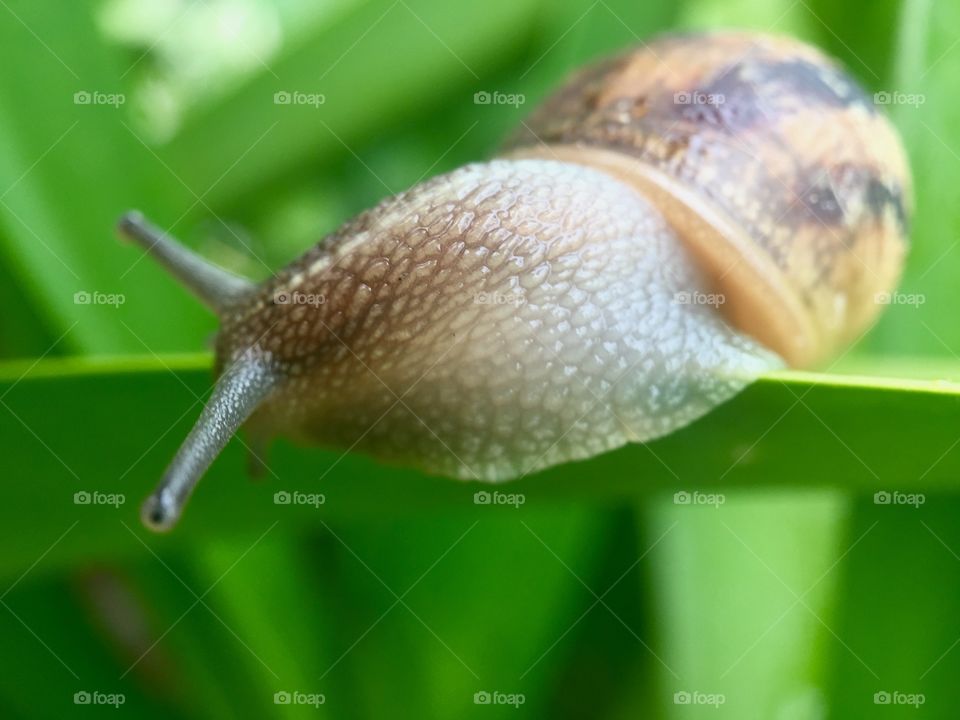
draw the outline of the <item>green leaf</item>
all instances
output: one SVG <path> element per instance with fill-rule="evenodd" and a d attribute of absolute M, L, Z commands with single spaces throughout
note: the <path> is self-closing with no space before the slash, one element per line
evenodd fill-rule
<path fill-rule="evenodd" d="M 329 641 L 335 650 L 333 660 L 317 670 L 332 695 L 339 688 L 338 705 L 357 702 L 363 717 L 385 717 L 401 697 L 405 710 L 415 717 L 461 717 L 473 710 L 476 692 L 524 693 L 524 710 L 536 717 L 550 698 L 542 689 L 552 677 L 553 660 L 569 649 L 572 639 L 561 635 L 592 600 L 576 578 L 588 576 L 596 553 L 594 539 L 603 528 L 596 513 L 589 510 L 475 505 L 469 497 L 442 512 L 408 515 L 388 521 L 364 519 L 326 524 L 315 533 L 336 551 L 315 557 L 317 562 L 328 566 L 326 578 L 340 590 L 327 602 L 332 616 L 340 619 Z M 363 692 L 371 676 L 378 678 L 376 692 Z M 404 662 L 397 663 L 396 647 L 406 648 Z"/>
<path fill-rule="evenodd" d="M 586 461 L 554 467 L 509 486 L 536 503 L 597 502 L 708 483 L 712 486 L 827 487 L 873 492 L 893 486 L 901 488 L 956 488 L 960 465 L 956 430 L 960 409 L 960 383 L 945 381 L 923 381 L 787 372 L 766 376 L 729 403 L 686 428 L 648 445 L 631 445 Z M 5 551 L 2 566 L 7 573 L 31 560 L 77 519 L 81 523 L 70 542 L 56 546 L 49 559 L 80 557 L 92 552 L 122 553 L 132 547 L 121 521 L 135 524 L 138 504 L 153 485 L 198 414 L 211 384 L 206 356 L 102 360 L 44 360 L 35 364 L 9 363 L 0 366 L 0 455 L 8 468 L 30 468 L 29 477 L 8 470 L 7 502 L 0 507 L 0 522 L 13 537 L 23 538 Z M 317 515 L 312 508 L 284 508 L 280 513 L 271 496 L 278 490 L 325 493 L 327 501 L 319 515 L 324 519 L 391 516 L 423 509 L 464 506 L 478 485 L 430 477 L 412 470 L 385 466 L 360 455 L 295 448 L 280 440 L 270 460 L 276 479 L 252 484 L 246 480 L 243 446 L 235 440 L 204 479 L 178 531 L 162 543 L 241 532 L 281 517 L 292 525 L 317 525 Z M 75 491 L 122 493 L 127 502 L 119 508 L 74 505 Z"/>
<path fill-rule="evenodd" d="M 847 518 L 846 503 L 840 494 L 804 489 L 772 492 L 752 489 L 719 494 L 712 488 L 689 488 L 709 504 L 658 502 L 645 508 L 649 526 L 642 539 L 648 546 L 657 545 L 650 553 L 654 568 L 653 583 L 657 597 L 654 615 L 664 618 L 659 703 L 669 718 L 701 717 L 707 708 L 717 718 L 771 717 L 804 718 L 820 716 L 824 703 L 824 650 L 843 643 L 832 636 L 831 600 L 838 575 L 831 573 L 845 549 L 840 544 Z"/>
<path fill-rule="evenodd" d="M 353 155 L 359 142 L 385 127 L 394 128 L 425 106 L 435 113 L 445 112 L 434 100 L 457 88 L 468 103 L 482 82 L 481 77 L 523 39 L 537 5 L 536 0 L 494 0 L 482 4 L 454 5 L 438 0 L 399 2 L 380 0 L 355 7 L 288 51 L 228 97 L 198 113 L 161 154 L 191 188 L 209 189 L 208 202 L 218 206 L 253 193 L 264 182 L 303 164 L 306 157 L 317 163 L 345 153 Z M 321 93 L 326 101 L 317 107 L 274 103 L 275 92 Z M 375 177 L 369 181 L 384 190 Z M 232 171 L 219 178 L 228 166 Z"/>
<path fill-rule="evenodd" d="M 99 38 L 85 3 L 69 3 L 53 11 L 43 3 L 16 2 L 0 6 L 0 44 L 25 72 L 6 72 L 0 75 L 0 220 L 0 260 L 22 290 L 16 306 L 27 304 L 49 324 L 53 338 L 64 334 L 60 350 L 87 352 L 162 351 L 195 347 L 214 323 L 196 303 L 147 262 L 139 264 L 140 252 L 119 246 L 113 228 L 120 213 L 132 206 L 145 206 L 171 222 L 188 206 L 171 203 L 179 196 L 158 190 L 151 181 L 160 177 L 168 186 L 180 188 L 131 132 L 127 105 L 92 100 L 126 93 L 123 58 Z M 82 304 L 83 294 L 90 299 L 96 293 L 124 297 L 122 304 Z M 157 307 L 177 321 L 158 321 Z"/>
<path fill-rule="evenodd" d="M 956 522 L 960 501 L 955 495 L 933 494 L 915 498 L 913 503 L 877 504 L 869 498 L 855 504 L 845 545 L 852 548 L 843 562 L 843 572 L 837 588 L 836 632 L 848 645 L 850 652 L 839 646 L 828 655 L 830 704 L 837 717 L 869 716 L 875 713 L 874 695 L 881 693 L 924 696 L 920 711 L 932 717 L 948 717 L 960 701 L 960 689 L 954 680 L 960 672 L 960 654 L 957 650 L 960 622 L 956 609 L 960 599 L 960 527 Z M 918 714 L 913 704 L 899 701 L 884 709 L 889 717 L 912 717 Z"/>
<path fill-rule="evenodd" d="M 903 301 L 890 306 L 873 334 L 873 349 L 884 352 L 896 351 L 956 358 L 960 352 L 960 325 L 956 321 L 956 309 L 960 304 L 960 285 L 955 281 L 960 268 L 960 185 L 955 181 L 960 168 L 960 100 L 955 89 L 960 67 L 960 51 L 955 30 L 960 20 L 960 5 L 950 3 L 905 0 L 896 23 L 898 36 L 890 82 L 883 89 L 899 100 L 887 108 L 904 138 L 913 172 L 915 208 L 910 255 L 901 288 Z"/>
<path fill-rule="evenodd" d="M 804 3 L 796 3 L 788 0 L 689 0 L 682 4 L 680 24 L 688 28 L 705 30 L 728 27 L 744 27 L 761 32 L 788 34 L 810 39 L 816 37 L 818 23 Z"/>
<path fill-rule="evenodd" d="M 215 540 L 205 545 L 194 562 L 198 575 L 204 578 L 200 592 L 213 588 L 206 600 L 212 607 L 225 639 L 221 644 L 244 669 L 244 675 L 249 678 L 249 706 L 259 707 L 259 715 L 267 717 L 275 710 L 275 693 L 300 693 L 325 696 L 325 702 L 318 708 L 307 706 L 311 717 L 335 717 L 337 705 L 344 701 L 319 680 L 321 672 L 333 662 L 330 638 L 339 622 L 330 607 L 332 588 L 323 586 L 324 580 L 336 581 L 328 568 L 323 567 L 323 553 L 312 554 L 313 548 L 298 535 L 286 532 L 281 522 L 271 522 L 250 535 L 250 539 L 243 543 Z"/>

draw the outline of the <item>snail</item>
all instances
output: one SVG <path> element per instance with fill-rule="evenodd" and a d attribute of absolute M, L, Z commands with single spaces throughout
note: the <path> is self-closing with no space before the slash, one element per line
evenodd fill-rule
<path fill-rule="evenodd" d="M 213 395 L 141 512 L 147 526 L 161 531 L 173 526 L 200 477 L 241 425 L 260 442 L 280 435 L 457 478 L 496 482 L 664 435 L 699 418 L 767 371 L 783 366 L 810 367 L 835 354 L 866 330 L 879 312 L 875 296 L 895 288 L 904 261 L 912 201 L 909 169 L 897 133 L 853 79 L 816 49 L 794 40 L 744 31 L 664 36 L 579 71 L 532 113 L 495 158 L 434 177 L 363 212 L 260 285 L 213 266 L 132 211 L 120 219 L 120 232 L 147 251 L 219 316 Z"/>

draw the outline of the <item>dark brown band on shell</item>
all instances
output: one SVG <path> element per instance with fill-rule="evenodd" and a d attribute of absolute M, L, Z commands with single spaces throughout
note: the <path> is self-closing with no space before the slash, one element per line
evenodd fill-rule
<path fill-rule="evenodd" d="M 649 169 L 681 184 L 725 216 L 761 248 L 784 277 L 817 334 L 812 349 L 787 360 L 809 364 L 860 333 L 877 313 L 876 295 L 888 291 L 898 279 L 907 240 L 911 200 L 911 184 L 906 160 L 895 130 L 853 79 L 813 48 L 790 39 L 746 33 L 719 33 L 689 36 L 669 36 L 581 71 L 534 112 L 507 144 L 507 154 L 551 156 L 557 146 L 613 151 L 634 158 Z"/>

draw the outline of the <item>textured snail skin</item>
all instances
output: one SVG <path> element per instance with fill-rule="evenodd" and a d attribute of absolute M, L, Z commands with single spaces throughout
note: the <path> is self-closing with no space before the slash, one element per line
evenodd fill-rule
<path fill-rule="evenodd" d="M 250 421 L 251 432 L 278 433 L 333 447 L 350 448 L 447 476 L 495 481 L 668 433 L 707 412 L 779 360 L 730 328 L 707 302 L 707 287 L 660 214 L 630 187 L 590 168 L 550 161 L 524 160 L 471 165 L 434 179 L 365 212 L 262 288 L 253 302 L 224 316 L 219 351 L 226 356 L 257 343 L 283 375 L 275 390 Z"/>
<path fill-rule="evenodd" d="M 121 221 L 123 234 L 140 243 L 221 317 L 216 368 L 219 380 L 203 414 L 143 510 L 149 526 L 165 530 L 175 522 L 198 479 L 244 421 L 259 446 L 276 434 L 460 478 L 500 481 L 673 431 L 711 410 L 768 368 L 815 364 L 863 332 L 879 311 L 875 296 L 894 288 L 904 258 L 911 200 L 909 171 L 897 135 L 854 82 L 819 52 L 795 41 L 745 33 L 666 37 L 582 71 L 543 104 L 508 143 L 500 160 L 471 165 L 430 180 L 359 215 L 260 287 L 209 265 L 133 214 Z"/>

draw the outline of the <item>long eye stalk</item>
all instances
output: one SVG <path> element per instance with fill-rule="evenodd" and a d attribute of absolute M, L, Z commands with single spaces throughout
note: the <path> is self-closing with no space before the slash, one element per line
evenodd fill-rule
<path fill-rule="evenodd" d="M 214 265 L 173 239 L 148 221 L 137 211 L 130 211 L 123 215 L 118 224 L 118 230 L 122 236 L 143 248 L 162 266 L 166 269 L 215 313 L 221 314 L 225 308 L 253 292 L 255 287 L 250 281 Z"/>
<path fill-rule="evenodd" d="M 276 377 L 261 353 L 252 347 L 237 357 L 221 375 L 203 412 L 166 471 L 156 490 L 145 502 L 142 509 L 142 520 L 153 530 L 168 530 L 175 524 L 196 484 L 233 435 L 274 387 Z M 254 292 L 256 287 L 249 281 L 214 265 L 185 247 L 146 219 L 138 211 L 130 211 L 119 220 L 118 229 L 121 235 L 140 246 L 212 310 L 219 315 Z"/>

